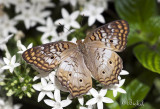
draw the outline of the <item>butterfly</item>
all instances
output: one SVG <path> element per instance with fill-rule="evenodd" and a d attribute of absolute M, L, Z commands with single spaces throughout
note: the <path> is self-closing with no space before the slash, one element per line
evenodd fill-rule
<path fill-rule="evenodd" d="M 56 76 L 61 85 L 67 88 L 73 97 L 76 97 L 84 94 L 88 92 L 92 87 L 92 77 L 103 85 L 108 86 L 112 84 L 117 84 L 119 83 L 118 78 L 118 76 L 121 71 L 123 67 L 123 63 L 121 58 L 120 57 L 116 52 L 120 52 L 124 50 L 126 46 L 127 42 L 127 38 L 129 31 L 129 24 L 124 20 L 117 20 L 97 28 L 93 31 L 89 33 L 86 37 L 84 41 L 79 40 L 75 43 L 77 44 L 71 42 L 65 41 L 61 41 L 53 42 L 34 47 L 27 50 L 22 54 L 23 59 L 28 63 L 33 65 L 37 69 L 41 71 L 47 72 L 51 72 L 53 69 L 57 68 Z"/>

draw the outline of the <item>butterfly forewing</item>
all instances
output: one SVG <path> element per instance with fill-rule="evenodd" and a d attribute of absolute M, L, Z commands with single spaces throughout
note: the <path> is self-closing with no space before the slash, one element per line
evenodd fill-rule
<path fill-rule="evenodd" d="M 129 26 L 127 22 L 123 20 L 117 20 L 102 26 L 98 28 L 92 32 L 87 35 L 87 37 L 86 37 L 84 42 L 87 43 L 93 41 L 100 41 L 104 43 L 106 47 L 107 48 L 111 50 L 120 52 L 121 51 L 125 49 L 127 42 L 127 38 L 129 30 Z"/>
<path fill-rule="evenodd" d="M 60 42 L 55 42 L 41 45 L 41 46 L 34 47 L 25 51 L 22 55 L 23 58 L 27 63 L 32 64 L 39 69 L 43 71 L 49 72 L 50 71 L 58 65 L 62 59 L 66 58 L 71 52 L 72 54 L 72 49 L 76 47 L 76 45 L 72 43 L 63 41 L 58 41 Z M 64 53 L 65 52 L 67 53 Z"/>

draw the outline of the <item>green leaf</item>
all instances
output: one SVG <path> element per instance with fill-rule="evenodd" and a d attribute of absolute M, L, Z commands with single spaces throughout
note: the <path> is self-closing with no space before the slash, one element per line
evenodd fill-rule
<path fill-rule="evenodd" d="M 148 48 L 144 45 L 139 45 L 134 48 L 134 53 L 139 62 L 146 68 L 154 72 L 159 73 L 160 73 L 160 55 L 155 51 Z"/>
<path fill-rule="evenodd" d="M 144 103 L 144 105 L 139 107 L 138 109 L 155 109 L 152 105 L 148 103 Z"/>
<path fill-rule="evenodd" d="M 135 79 L 132 81 L 131 82 L 126 88 L 126 92 L 128 93 L 121 95 L 120 101 L 121 107 L 123 109 L 127 109 L 134 108 L 134 107 L 143 105 L 144 99 L 148 93 L 150 89 L 156 74 L 151 72 L 146 72 L 142 73 L 137 79 Z"/>
<path fill-rule="evenodd" d="M 156 11 L 156 1 L 154 0 L 115 0 L 115 4 L 116 10 L 121 18 L 128 21 L 130 23 L 136 23 L 136 22 L 140 23 L 144 22 L 149 18 L 154 15 L 155 15 Z"/>

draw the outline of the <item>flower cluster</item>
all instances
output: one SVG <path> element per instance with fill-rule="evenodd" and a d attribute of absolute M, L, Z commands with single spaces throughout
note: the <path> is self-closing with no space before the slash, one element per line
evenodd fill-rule
<path fill-rule="evenodd" d="M 6 96 L 10 96 L 14 95 L 19 97 L 20 99 L 26 96 L 31 97 L 35 91 L 40 92 L 37 99 L 39 103 L 42 99 L 46 104 L 54 109 L 61 109 L 69 105 L 73 102 L 74 98 L 72 98 L 67 89 L 62 86 L 58 81 L 56 77 L 56 69 L 50 73 L 39 72 L 39 73 L 34 70 L 29 66 L 22 60 L 21 55 L 24 51 L 32 47 L 34 45 L 31 43 L 26 47 L 22 44 L 24 36 L 27 40 L 26 34 L 32 30 L 40 34 L 40 43 L 44 44 L 47 43 L 61 40 L 66 41 L 71 40 L 69 41 L 75 42 L 77 36 L 71 35 L 75 37 L 68 37 L 73 33 L 77 32 L 79 35 L 87 31 L 85 29 L 95 24 L 96 20 L 101 23 L 105 23 L 105 19 L 103 15 L 104 11 L 107 10 L 107 4 L 106 0 L 60 0 L 59 3 L 54 3 L 50 0 L 1 0 L 0 3 L 0 50 L 4 53 L 0 59 L 0 94 L 2 89 L 6 90 Z M 126 91 L 120 87 L 125 83 L 125 79 L 122 79 L 119 75 L 119 84 L 111 85 L 107 87 L 104 87 L 97 85 L 98 88 L 92 88 L 84 97 L 82 96 L 78 97 L 79 105 L 80 109 L 90 109 L 96 106 L 100 109 L 103 109 L 103 103 L 113 103 L 114 101 L 110 98 L 106 97 L 107 91 L 112 90 L 113 92 L 113 96 L 116 97 L 118 92 L 122 93 L 126 93 Z M 9 101 L 0 98 L 0 108 L 2 107 L 8 109 L 4 106 L 8 103 L 10 103 L 11 109 L 19 109 L 21 106 L 14 105 Z M 59 7 L 63 7 L 60 10 L 60 17 L 53 20 L 53 16 L 57 13 L 52 13 L 54 8 L 55 9 Z M 84 17 L 84 16 L 88 18 L 86 25 L 81 27 L 79 19 Z M 69 3 L 73 11 L 71 12 L 64 7 Z M 14 11 L 14 16 L 4 10 L 11 10 L 13 7 Z M 127 75 L 129 72 L 122 70 L 121 75 Z"/>

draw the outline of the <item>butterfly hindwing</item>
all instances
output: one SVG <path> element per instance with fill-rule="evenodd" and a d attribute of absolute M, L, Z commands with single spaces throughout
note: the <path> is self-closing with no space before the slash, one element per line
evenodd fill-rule
<path fill-rule="evenodd" d="M 121 58 L 117 55 L 118 54 L 114 52 L 105 48 L 91 48 L 90 50 L 91 64 L 89 61 L 88 63 L 86 62 L 87 65 L 92 74 L 93 78 L 97 80 L 104 85 L 108 86 L 108 85 L 117 83 L 119 82 L 118 80 L 118 76 L 123 67 L 123 63 Z"/>
<path fill-rule="evenodd" d="M 33 65 L 39 69 L 43 71 L 49 72 L 50 71 L 54 69 L 52 68 L 54 68 L 59 64 L 61 60 L 69 55 L 68 53 L 71 53 L 72 49 L 76 47 L 76 45 L 70 42 L 60 41 L 59 42 L 55 42 L 41 45 L 41 46 L 34 47 L 27 50 L 22 54 L 23 59 L 28 63 Z M 68 49 L 70 52 L 68 52 L 67 54 Z M 64 52 L 65 52 L 67 53 L 63 53 Z"/>
<path fill-rule="evenodd" d="M 76 97 L 84 94 L 88 92 L 92 87 L 92 83 L 91 74 L 87 67 L 86 66 L 84 62 L 84 60 L 82 54 L 79 52 L 75 52 L 63 61 L 61 63 L 59 66 L 58 71 L 57 69 L 57 74 L 56 74 L 58 79 L 62 85 L 66 87 L 70 92 L 73 97 Z"/>
<path fill-rule="evenodd" d="M 123 20 L 116 20 L 118 21 L 114 21 L 100 27 L 96 29 L 92 32 L 87 35 L 87 37 L 86 37 L 84 42 L 86 43 L 96 41 L 100 41 L 104 43 L 107 49 L 108 49 L 119 52 L 124 50 L 126 46 L 127 42 L 127 38 L 129 31 L 129 26 L 127 22 Z"/>

